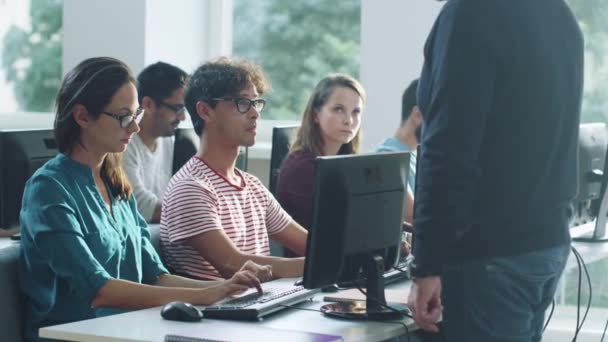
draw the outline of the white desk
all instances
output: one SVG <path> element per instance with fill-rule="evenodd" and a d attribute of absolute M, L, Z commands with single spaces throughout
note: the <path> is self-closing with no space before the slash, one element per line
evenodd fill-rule
<path fill-rule="evenodd" d="M 12 240 L 11 241 L 10 237 L 0 237 L 0 249 L 5 248 L 12 245 L 18 245 L 19 243 L 18 241 Z"/>
<path fill-rule="evenodd" d="M 273 336 L 280 339 L 281 330 L 319 333 L 340 336 L 346 341 L 378 341 L 405 334 L 405 328 L 400 324 L 395 323 L 351 321 L 329 318 L 318 312 L 299 310 L 288 308 L 269 316 L 258 322 L 250 322 L 204 319 L 200 322 L 192 323 L 169 321 L 162 319 L 160 315 L 160 307 L 137 311 L 39 329 L 41 337 L 73 341 L 93 342 L 104 341 L 163 341 L 166 334 L 171 334 L 213 339 L 236 341 L 252 341 L 256 335 L 277 329 Z M 298 304 L 299 308 L 318 309 L 325 303 L 322 301 L 323 293 L 319 293 L 313 300 Z M 389 288 L 409 288 L 410 281 L 390 285 Z M 415 329 L 415 323 L 407 317 L 402 322 L 406 323 L 410 332 Z M 292 284 L 295 279 L 282 279 Z"/>

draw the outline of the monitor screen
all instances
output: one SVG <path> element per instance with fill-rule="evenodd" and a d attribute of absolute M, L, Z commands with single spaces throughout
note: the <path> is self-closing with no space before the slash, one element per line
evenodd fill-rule
<path fill-rule="evenodd" d="M 608 209 L 608 196 L 606 192 L 608 181 L 608 134 L 605 123 L 585 123 L 580 125 L 579 136 L 577 194 L 572 204 L 572 213 L 570 221 L 571 233 L 575 241 L 608 241 L 606 234 L 606 228 Z"/>
<path fill-rule="evenodd" d="M 579 136 L 578 190 L 577 195 L 573 202 L 574 212 L 570 224 L 572 226 L 578 226 L 593 221 L 597 215 L 596 201 L 600 198 L 605 159 L 608 143 L 606 128 L 605 123 L 587 123 L 580 125 Z"/>
<path fill-rule="evenodd" d="M 6 130 L 0 131 L 0 227 L 5 228 L 11 228 L 19 225 L 19 215 L 24 188 L 26 182 L 36 170 L 47 161 L 55 156 L 58 152 L 53 130 L 49 129 L 43 130 Z"/>
<path fill-rule="evenodd" d="M 360 283 L 367 288 L 368 299 L 367 304 L 369 309 L 371 295 L 373 301 L 384 301 L 384 291 L 382 273 L 395 265 L 397 261 L 402 228 L 405 190 L 410 157 L 409 153 L 389 153 L 319 157 L 315 160 L 315 172 L 312 225 L 309 231 L 303 283 L 306 288 L 316 288 L 340 282 L 349 281 Z M 365 318 L 371 317 L 367 311 Z"/>

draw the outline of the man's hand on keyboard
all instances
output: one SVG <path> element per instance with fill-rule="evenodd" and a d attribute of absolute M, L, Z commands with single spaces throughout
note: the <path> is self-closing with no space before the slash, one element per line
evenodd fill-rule
<path fill-rule="evenodd" d="M 240 270 L 233 275 L 230 279 L 226 280 L 226 287 L 233 287 L 236 289 L 228 293 L 225 295 L 229 295 L 254 287 L 258 290 L 259 294 L 263 292 L 260 281 L 256 275 L 252 272 L 248 270 Z M 244 285 L 248 288 L 243 288 Z"/>
<path fill-rule="evenodd" d="M 272 272 L 272 266 L 268 265 L 261 265 L 254 262 L 248 259 L 243 265 L 240 270 L 243 271 L 248 271 L 256 275 L 258 279 L 262 282 L 270 281 L 273 277 Z"/>

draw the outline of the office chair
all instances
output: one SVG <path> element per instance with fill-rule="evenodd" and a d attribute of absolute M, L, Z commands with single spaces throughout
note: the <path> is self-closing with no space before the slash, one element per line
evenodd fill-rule
<path fill-rule="evenodd" d="M 172 170 L 174 175 L 192 156 L 194 156 L 198 151 L 199 143 L 200 139 L 193 128 L 178 128 L 175 133 L 174 153 L 173 160 L 173 165 Z"/>
<path fill-rule="evenodd" d="M 243 171 L 247 171 L 248 165 L 248 147 L 241 147 L 238 154 L 235 166 L 239 169 Z"/>
<path fill-rule="evenodd" d="M 276 185 L 281 165 L 288 154 L 290 146 L 293 142 L 299 125 L 286 125 L 282 126 L 277 126 L 273 127 L 271 153 L 269 183 L 269 189 L 272 194 L 275 195 Z"/>

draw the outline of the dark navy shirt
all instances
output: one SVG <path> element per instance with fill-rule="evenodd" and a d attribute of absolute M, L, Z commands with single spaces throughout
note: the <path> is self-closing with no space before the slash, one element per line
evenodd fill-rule
<path fill-rule="evenodd" d="M 423 125 L 416 187 L 414 254 L 419 268 L 426 269 L 425 273 L 439 274 L 442 265 L 450 258 L 473 258 L 511 255 L 568 243 L 567 208 L 576 191 L 578 131 L 583 83 L 583 38 L 575 18 L 563 0 L 448 0 L 438 17 L 427 40 L 424 52 L 425 61 L 419 84 L 418 100 L 423 116 Z"/>

